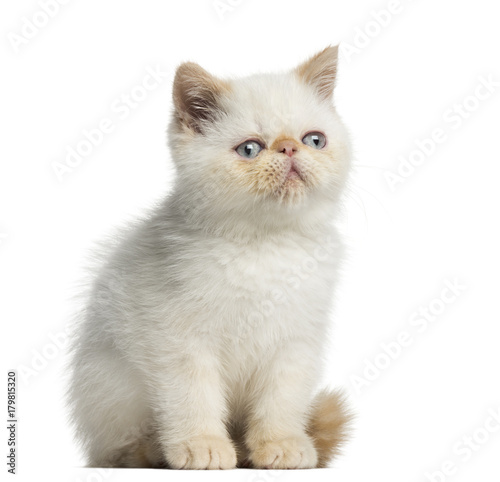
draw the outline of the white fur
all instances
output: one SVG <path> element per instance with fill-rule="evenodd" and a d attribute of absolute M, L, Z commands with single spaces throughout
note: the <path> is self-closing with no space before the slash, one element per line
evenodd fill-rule
<path fill-rule="evenodd" d="M 332 224 L 349 165 L 350 151 L 346 132 L 331 103 L 323 100 L 293 72 L 230 81 L 231 94 L 221 100 L 225 114 L 201 135 L 179 129 L 173 120 L 169 137 L 178 174 L 175 190 L 150 216 L 125 232 L 96 274 L 74 345 L 70 397 L 73 419 L 90 465 L 140 465 L 145 462 L 122 461 L 127 450 L 140 443 L 151 465 L 166 463 L 177 468 L 231 468 L 237 461 L 228 434 L 244 432 L 243 446 L 252 454 L 266 445 L 272 455 L 284 449 L 290 466 L 315 466 L 315 451 L 304 432 L 308 412 L 321 370 L 332 298 L 341 253 L 340 242 Z M 262 197 L 231 181 L 234 145 L 258 134 L 269 144 L 282 133 L 297 139 L 312 130 L 324 131 L 335 153 L 336 170 L 323 173 L 315 187 L 296 203 L 286 204 L 269 197 Z M 322 171 L 312 158 L 303 160 L 308 169 Z"/>

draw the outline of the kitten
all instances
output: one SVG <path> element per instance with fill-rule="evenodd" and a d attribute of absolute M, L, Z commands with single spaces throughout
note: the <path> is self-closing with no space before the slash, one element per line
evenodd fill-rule
<path fill-rule="evenodd" d="M 237 80 L 220 80 L 192 62 L 178 67 L 173 86 L 174 111 L 169 130 L 169 143 L 178 174 L 174 190 L 148 218 L 129 229 L 112 249 L 98 271 L 73 345 L 72 374 L 69 395 L 73 421 L 90 466 L 139 467 L 167 467 L 175 469 L 229 469 L 238 466 L 278 469 L 324 467 L 337 451 L 346 433 L 349 416 L 339 392 L 323 392 L 313 397 L 321 372 L 333 290 L 342 249 L 332 224 L 349 168 L 350 148 L 347 133 L 332 103 L 337 68 L 337 47 L 329 47 L 288 73 L 257 75 Z"/>

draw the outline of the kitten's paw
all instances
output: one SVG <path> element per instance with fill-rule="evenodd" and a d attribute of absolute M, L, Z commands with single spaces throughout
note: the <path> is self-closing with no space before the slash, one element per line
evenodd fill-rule
<path fill-rule="evenodd" d="M 188 441 L 174 446 L 167 450 L 166 457 L 169 464 L 173 469 L 231 469 L 236 467 L 236 453 L 231 441 L 227 438 L 212 436 L 199 436 Z"/>
<path fill-rule="evenodd" d="M 318 461 L 316 449 L 310 439 L 306 436 L 300 436 L 296 437 L 290 437 L 282 440 L 264 441 L 258 444 L 252 452 L 250 456 L 253 466 L 257 468 L 274 469 L 285 469 L 316 468 Z"/>

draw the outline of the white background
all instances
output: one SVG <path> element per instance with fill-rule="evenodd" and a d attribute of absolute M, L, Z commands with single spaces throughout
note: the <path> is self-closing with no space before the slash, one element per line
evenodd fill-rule
<path fill-rule="evenodd" d="M 211 1 L 68 1 L 42 28 L 24 29 L 33 38 L 21 38 L 26 19 L 44 21 L 38 1 L 3 2 L 0 24 L 2 39 L 0 178 L 0 284 L 4 378 L 8 369 L 18 369 L 19 480 L 37 480 L 41 476 L 62 481 L 219 479 L 251 481 L 322 480 L 444 481 L 497 480 L 500 475 L 500 432 L 488 413 L 500 411 L 499 251 L 500 165 L 500 45 L 499 12 L 492 0 L 457 1 L 447 0 L 356 1 L 222 0 L 221 5 L 235 4 L 221 15 Z M 341 225 L 350 249 L 334 316 L 335 329 L 324 384 L 345 387 L 358 415 L 354 437 L 332 468 L 309 472 L 259 472 L 244 470 L 218 473 L 77 469 L 83 462 L 67 424 L 63 400 L 65 328 L 73 307 L 71 301 L 91 244 L 162 197 L 174 180 L 164 132 L 171 108 L 171 82 L 178 63 L 192 59 L 220 76 L 291 68 L 321 48 L 344 41 L 336 98 L 337 106 L 352 134 L 357 159 Z M 83 130 L 96 129 L 103 118 L 109 118 L 114 130 L 60 181 L 53 170 L 53 163 L 64 163 L 67 149 L 84 139 Z M 141 85 L 148 66 L 166 73 L 160 83 L 134 109 L 118 111 L 122 95 Z M 411 155 L 420 166 L 404 170 L 405 177 L 392 190 L 386 177 Z M 428 154 L 412 152 L 437 129 L 445 139 Z M 446 282 L 458 282 L 462 287 L 453 301 L 439 301 Z M 422 307 L 438 313 L 426 327 L 415 319 Z M 480 86 L 480 77 L 498 82 L 490 95 Z M 412 344 L 399 348 L 392 343 L 405 331 Z M 473 454 L 466 453 L 464 435 L 473 437 Z M 382 342 L 393 347 L 393 360 L 384 355 Z M 426 476 L 444 466 L 452 475 Z M 5 461 L 7 432 L 3 429 L 2 456 Z M 390 7 L 395 13 L 388 15 L 373 15 Z M 368 373 L 365 368 L 372 363 L 379 367 Z"/>

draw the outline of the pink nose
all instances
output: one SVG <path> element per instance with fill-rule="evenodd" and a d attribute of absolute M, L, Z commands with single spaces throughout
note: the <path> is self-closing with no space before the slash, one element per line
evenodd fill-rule
<path fill-rule="evenodd" d="M 288 157 L 292 157 L 297 150 L 298 149 L 296 143 L 290 140 L 283 140 L 278 144 L 277 149 L 278 152 L 286 154 Z"/>

